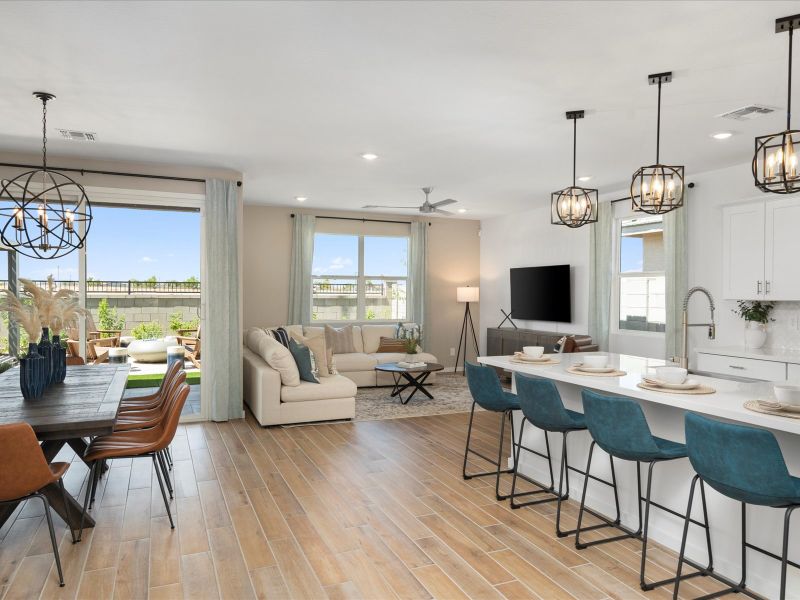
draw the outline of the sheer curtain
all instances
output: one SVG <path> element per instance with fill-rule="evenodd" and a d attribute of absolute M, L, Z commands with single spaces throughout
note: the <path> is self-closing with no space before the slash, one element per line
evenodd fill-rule
<path fill-rule="evenodd" d="M 685 192 L 684 203 L 683 207 L 672 211 L 664 215 L 663 221 L 664 231 L 665 277 L 665 301 L 666 315 L 665 338 L 665 358 L 670 359 L 681 354 L 682 307 L 683 299 L 688 290 L 688 194 Z"/>
<path fill-rule="evenodd" d="M 589 331 L 594 343 L 598 344 L 601 350 L 608 350 L 609 338 L 611 283 L 613 275 L 612 260 L 612 250 L 614 213 L 613 206 L 610 202 L 599 202 L 598 207 L 598 221 L 591 226 L 590 241 L 589 306 L 589 312 L 588 319 Z"/>
<path fill-rule="evenodd" d="M 203 354 L 211 358 L 203 363 L 203 393 L 210 396 L 211 417 L 215 422 L 244 417 L 242 389 L 242 368 L 240 322 L 238 232 L 239 212 L 240 208 L 236 182 L 216 179 L 206 181 L 206 203 L 204 251 L 206 266 L 207 317 L 203 332 Z"/>
<path fill-rule="evenodd" d="M 297 325 L 310 323 L 312 308 L 312 266 L 314 247 L 315 219 L 314 215 L 305 215 L 297 214 L 294 218 L 294 223 L 289 286 L 289 325 Z"/>
<path fill-rule="evenodd" d="M 426 317 L 427 286 L 426 282 L 427 276 L 427 238 L 428 222 L 411 222 L 409 246 L 409 273 L 408 296 L 411 300 L 409 317 L 420 327 L 424 325 Z"/>

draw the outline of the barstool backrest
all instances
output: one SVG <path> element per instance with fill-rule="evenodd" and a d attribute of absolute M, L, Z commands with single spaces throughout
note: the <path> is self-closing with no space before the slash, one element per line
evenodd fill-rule
<path fill-rule="evenodd" d="M 509 406 L 497 374 L 492 367 L 479 365 L 468 362 L 466 364 L 466 375 L 469 388 L 474 401 L 483 409 L 493 411 L 502 411 L 507 410 Z"/>
<path fill-rule="evenodd" d="M 722 422 L 696 413 L 687 413 L 685 419 L 686 444 L 690 461 L 696 472 L 711 486 L 727 496 L 743 502 L 772 506 L 779 506 L 797 502 L 800 492 L 794 484 L 775 436 L 768 430 L 747 426 Z"/>
<path fill-rule="evenodd" d="M 605 451 L 614 456 L 625 459 L 638 460 L 649 455 L 655 457 L 660 455 L 660 451 L 652 435 L 641 407 L 634 401 L 628 398 L 616 396 L 605 396 L 584 388 L 582 395 L 586 424 L 595 442 Z"/>
<path fill-rule="evenodd" d="M 551 380 L 517 373 L 515 377 L 517 394 L 523 414 L 534 426 L 546 430 L 557 430 L 570 427 L 574 425 L 573 421 L 566 411 L 556 385 Z"/>

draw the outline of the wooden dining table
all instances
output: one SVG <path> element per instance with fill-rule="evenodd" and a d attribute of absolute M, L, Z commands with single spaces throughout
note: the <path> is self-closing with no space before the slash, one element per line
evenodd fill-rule
<path fill-rule="evenodd" d="M 30 424 L 41 443 L 41 448 L 48 463 L 52 462 L 64 446 L 68 445 L 81 458 L 85 453 L 88 438 L 111 433 L 114 427 L 130 369 L 129 365 L 93 365 L 89 366 L 68 366 L 64 383 L 51 385 L 40 398 L 27 400 L 23 398 L 20 388 L 18 367 L 0 374 L 0 424 L 26 422 Z M 70 494 L 66 494 L 66 506 L 58 485 L 53 484 L 41 490 L 54 510 L 73 528 L 78 528 L 83 505 Z M 16 505 L 8 504 L 0 507 L 0 527 L 14 512 Z M 84 527 L 94 527 L 94 521 L 89 514 L 85 516 Z"/>

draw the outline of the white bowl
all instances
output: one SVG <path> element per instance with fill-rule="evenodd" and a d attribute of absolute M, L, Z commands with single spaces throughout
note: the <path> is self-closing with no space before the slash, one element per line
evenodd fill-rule
<path fill-rule="evenodd" d="M 540 346 L 524 346 L 523 349 L 524 354 L 530 357 L 534 358 L 538 358 L 542 356 L 544 352 L 544 347 Z"/>
<path fill-rule="evenodd" d="M 800 406 L 800 385 L 776 384 L 774 387 L 774 393 L 777 400 L 782 404 L 786 404 L 796 406 Z"/>
<path fill-rule="evenodd" d="M 687 369 L 679 367 L 669 366 L 655 367 L 658 380 L 666 383 L 675 384 L 681 384 L 686 381 L 688 374 Z"/>
<path fill-rule="evenodd" d="M 589 354 L 581 357 L 582 365 L 589 368 L 605 368 L 608 364 L 608 356 L 604 355 L 593 355 Z"/>

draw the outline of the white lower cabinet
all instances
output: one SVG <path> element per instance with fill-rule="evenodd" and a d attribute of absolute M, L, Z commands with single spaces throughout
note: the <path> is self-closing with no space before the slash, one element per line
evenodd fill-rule
<path fill-rule="evenodd" d="M 697 353 L 697 370 L 727 375 L 737 376 L 776 382 L 787 380 L 787 366 L 799 367 L 796 365 L 786 365 L 788 363 L 731 356 Z M 796 376 L 800 379 L 800 372 Z"/>
<path fill-rule="evenodd" d="M 788 370 L 787 377 L 788 381 L 793 383 L 800 384 L 800 364 L 788 364 Z"/>

